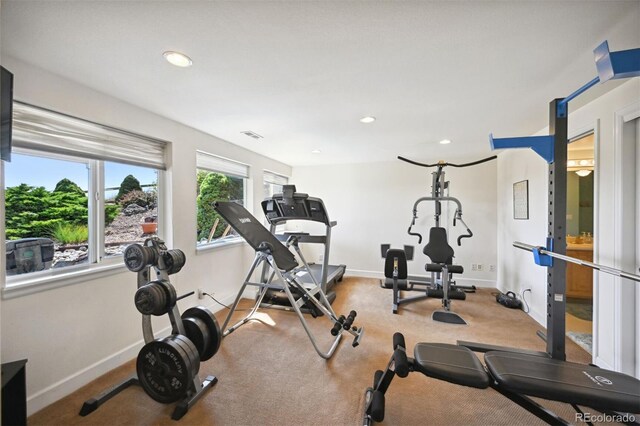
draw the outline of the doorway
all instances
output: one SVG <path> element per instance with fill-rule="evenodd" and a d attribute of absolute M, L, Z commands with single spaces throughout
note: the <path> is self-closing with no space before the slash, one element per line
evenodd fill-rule
<path fill-rule="evenodd" d="M 592 131 L 570 140 L 568 148 L 567 177 L 567 255 L 572 257 L 591 262 L 593 261 L 594 234 L 594 172 L 595 166 L 594 133 Z M 592 269 L 571 263 L 567 263 L 566 284 L 566 335 L 581 347 L 591 354 L 593 343 L 593 273 Z"/>

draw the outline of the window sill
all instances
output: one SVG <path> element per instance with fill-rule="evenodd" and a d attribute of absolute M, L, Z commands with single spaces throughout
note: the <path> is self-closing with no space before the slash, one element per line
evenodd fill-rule
<path fill-rule="evenodd" d="M 67 270 L 61 269 L 56 273 L 39 274 L 37 277 L 30 277 L 26 276 L 15 280 L 7 281 L 2 292 L 2 299 L 10 299 L 24 296 L 61 287 L 99 278 L 122 272 L 127 270 L 123 262 L 119 261 L 92 265 L 78 268 L 70 267 L 74 270 Z"/>
<path fill-rule="evenodd" d="M 238 246 L 246 242 L 242 238 L 236 238 L 224 241 L 215 241 L 210 243 L 198 245 L 196 248 L 196 254 L 198 254 L 220 249 L 233 247 Z"/>

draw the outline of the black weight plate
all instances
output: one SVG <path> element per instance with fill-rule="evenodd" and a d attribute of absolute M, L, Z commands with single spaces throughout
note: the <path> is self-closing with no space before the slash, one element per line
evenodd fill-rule
<path fill-rule="evenodd" d="M 199 364 L 196 366 L 194 366 L 193 361 L 195 358 L 192 350 L 186 345 L 184 341 L 177 336 L 181 335 L 172 335 L 166 338 L 169 339 L 177 346 L 179 350 L 181 350 L 186 357 L 187 357 L 192 378 L 196 374 L 195 367 L 199 368 Z"/>
<path fill-rule="evenodd" d="M 156 282 L 152 282 L 139 288 L 135 293 L 134 300 L 135 305 L 139 312 L 145 315 L 154 315 L 158 316 L 163 315 L 167 312 L 166 308 L 167 302 L 167 296 L 165 290 Z"/>
<path fill-rule="evenodd" d="M 202 361 L 206 361 L 215 355 L 219 349 L 222 339 L 222 333 L 215 317 L 211 311 L 205 307 L 201 306 L 197 306 L 188 309 L 183 313 L 182 318 L 192 317 L 197 318 L 204 322 L 209 332 L 210 337 L 210 341 L 200 358 Z"/>
<path fill-rule="evenodd" d="M 156 280 L 158 281 L 153 281 L 149 284 L 153 283 L 161 287 L 166 296 L 166 303 L 164 307 L 165 311 L 163 314 L 168 312 L 175 306 L 176 302 L 177 296 L 175 288 L 169 281 L 165 280 Z"/>
<path fill-rule="evenodd" d="M 130 244 L 125 250 L 123 256 L 125 265 L 130 271 L 137 272 L 142 271 L 148 265 L 156 262 L 156 255 L 154 250 L 147 247 L 144 247 L 138 244 Z"/>
<path fill-rule="evenodd" d="M 155 340 L 144 345 L 138 355 L 136 366 L 138 378 L 142 387 L 151 398 L 161 403 L 169 403 L 177 401 L 186 395 L 193 376 L 191 368 L 191 362 L 185 351 L 169 338 Z"/>
<path fill-rule="evenodd" d="M 209 331 L 204 321 L 194 317 L 183 317 L 183 324 L 185 328 L 187 337 L 193 342 L 198 349 L 199 355 L 199 359 L 201 359 L 210 343 L 211 339 Z"/>
<path fill-rule="evenodd" d="M 186 336 L 175 334 L 177 335 L 172 335 L 172 337 L 176 343 L 180 344 L 183 348 L 188 354 L 191 362 L 192 368 L 194 375 L 198 373 L 200 366 L 200 359 L 198 350 L 194 343 Z"/>

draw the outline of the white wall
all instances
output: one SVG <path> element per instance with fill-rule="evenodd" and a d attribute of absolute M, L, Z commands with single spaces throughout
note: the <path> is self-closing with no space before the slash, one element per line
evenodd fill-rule
<path fill-rule="evenodd" d="M 417 238 L 408 235 L 407 230 L 411 222 L 413 205 L 417 198 L 431 195 L 431 169 L 425 169 L 396 160 L 382 163 L 294 167 L 291 182 L 297 186 L 297 190 L 323 199 L 331 219 L 338 222 L 332 233 L 330 264 L 347 264 L 347 272 L 352 275 L 382 277 L 384 262 L 380 255 L 380 243 L 390 243 L 394 248 L 407 244 L 416 246 L 415 260 L 409 263 L 409 273 L 413 275 L 426 275 L 424 268 L 429 259 L 421 252 L 428 239 L 428 229 L 433 226 L 434 202 L 420 203 L 415 230 L 424 235 L 422 246 L 417 247 Z M 454 229 L 451 224 L 455 207 L 451 206 L 448 223 L 450 227 L 449 242 L 456 252 L 454 263 L 464 266 L 465 270 L 461 284 L 495 287 L 495 272 L 489 271 L 489 265 L 496 265 L 496 161 L 468 168 L 446 168 L 446 177 L 450 182 L 450 196 L 458 198 L 462 203 L 464 219 L 474 234 L 474 238 L 462 240 L 462 246 L 458 247 L 455 241 L 464 230 L 459 223 Z M 471 263 L 480 263 L 486 267 L 483 272 L 471 272 Z M 462 162 L 473 159 L 447 158 L 452 162 Z M 447 219 L 444 213 L 442 227 Z"/>
<path fill-rule="evenodd" d="M 290 167 L 118 100 L 9 57 L 2 57 L 2 64 L 15 74 L 15 99 L 79 117 L 172 142 L 167 178 L 170 196 L 166 201 L 168 226 L 166 238 L 169 246 L 182 249 L 187 257 L 186 267 L 171 279 L 179 294 L 201 287 L 225 301 L 234 297 L 243 280 L 254 252 L 245 244 L 196 253 L 195 246 L 196 224 L 196 174 L 195 151 L 199 149 L 251 164 L 249 191 L 253 196 L 249 203 L 257 217 L 263 217 L 259 204 L 263 193 L 262 170 L 267 169 L 290 176 Z M 132 303 L 136 285 L 136 276 L 127 270 L 106 277 L 89 279 L 84 282 L 26 296 L 2 300 L 1 322 L 2 332 L 1 352 L 2 362 L 28 358 L 27 374 L 28 412 L 33 413 L 123 362 L 135 357 L 142 344 L 140 317 Z M 192 297 L 181 302 L 182 309 L 200 302 L 209 305 L 209 300 L 199 301 Z M 156 333 L 169 326 L 166 317 L 154 322 Z M 0 236 L 4 235 L 4 221 L 0 221 Z"/>
<path fill-rule="evenodd" d="M 547 212 L 547 163 L 529 149 L 501 151 L 498 160 L 498 203 L 501 207 L 498 222 L 498 260 L 499 264 L 498 285 L 501 289 L 532 289 L 532 316 L 540 323 L 546 326 L 546 292 L 545 269 L 534 264 L 531 254 L 512 247 L 512 242 L 517 240 L 536 245 L 544 245 L 547 232 L 546 216 Z M 616 112 L 640 100 L 640 79 L 635 78 L 619 86 L 597 99 L 575 111 L 569 111 L 569 137 L 574 136 L 590 129 L 596 129 L 596 168 L 594 182 L 596 201 L 594 262 L 615 267 L 620 264 L 620 253 L 616 253 L 615 229 L 621 218 L 620 210 L 616 208 L 616 172 L 620 165 L 616 161 L 614 138 L 614 116 Z M 610 275 L 602 273 L 595 273 L 594 312 L 597 324 L 594 339 L 594 360 L 602 367 L 614 368 L 616 357 L 621 355 L 614 349 L 622 343 L 616 340 L 616 320 L 616 295 L 624 283 Z M 529 179 L 530 221 L 516 221 L 511 218 L 509 209 L 501 206 L 508 206 L 512 196 L 512 183 L 525 179 Z M 548 130 L 544 129 L 538 134 L 548 134 Z"/>

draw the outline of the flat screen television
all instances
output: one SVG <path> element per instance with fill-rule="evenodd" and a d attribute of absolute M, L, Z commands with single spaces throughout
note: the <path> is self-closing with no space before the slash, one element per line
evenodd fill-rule
<path fill-rule="evenodd" d="M 11 161 L 12 122 L 13 104 L 13 74 L 3 67 L 0 67 L 0 90 L 1 94 L 0 103 L 0 160 Z"/>

